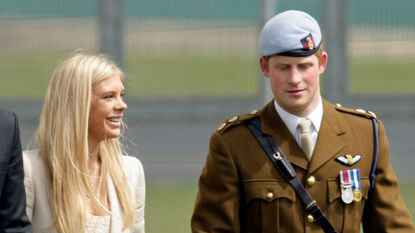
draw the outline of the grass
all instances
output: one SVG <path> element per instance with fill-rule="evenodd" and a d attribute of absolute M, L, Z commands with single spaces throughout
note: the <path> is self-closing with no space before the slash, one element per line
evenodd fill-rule
<path fill-rule="evenodd" d="M 199 97 L 226 96 L 250 96 L 254 95 L 258 92 L 260 83 L 255 78 L 258 74 L 256 68 L 256 60 L 244 57 L 218 57 L 186 55 L 172 57 L 172 56 L 163 57 L 149 56 L 142 57 L 130 56 L 127 60 L 127 72 L 128 78 L 127 83 L 128 87 L 134 96 L 145 97 L 178 97 L 195 96 Z"/>
<path fill-rule="evenodd" d="M 256 80 L 257 74 L 255 59 L 240 57 L 210 57 L 186 56 L 168 57 L 140 56 L 129 56 L 126 60 L 126 80 L 127 94 L 133 97 L 178 97 L 195 96 L 200 97 L 225 96 L 251 96 L 258 93 L 260 83 Z M 0 71 L 4 74 L 8 74 L 2 80 L 3 85 L 0 86 L 0 98 L 21 99 L 41 99 L 46 89 L 47 83 L 54 69 L 68 52 L 54 53 L 16 53 L 0 56 Z"/>
<path fill-rule="evenodd" d="M 150 184 L 147 186 L 146 209 L 145 217 L 146 219 L 146 233 L 183 233 L 190 232 L 190 220 L 192 213 L 197 189 L 196 185 L 184 184 Z"/>
<path fill-rule="evenodd" d="M 245 56 L 220 56 L 216 57 L 193 54 L 189 55 L 178 54 L 174 56 L 155 56 L 132 51 L 126 59 L 126 66 L 125 71 L 127 75 L 126 87 L 128 95 L 134 97 L 165 97 L 169 98 L 182 97 L 221 97 L 254 96 L 259 93 L 261 83 L 256 58 Z M 2 74 L 0 90 L 0 98 L 7 99 L 41 99 L 44 94 L 48 80 L 56 66 L 68 52 L 56 52 L 20 52 L 6 53 L 0 56 L 0 70 Z M 392 94 L 396 93 L 405 94 L 415 94 L 415 79 L 411 76 L 415 71 L 415 59 L 357 58 L 351 61 L 349 74 L 350 74 L 349 86 L 352 94 Z"/>
<path fill-rule="evenodd" d="M 415 94 L 415 81 L 413 77 L 415 70 L 415 60 L 413 59 L 396 58 L 392 59 L 376 58 L 369 58 L 365 59 L 355 59 L 350 62 L 351 70 L 350 74 L 351 76 L 350 85 L 352 94 L 382 94 L 380 95 L 389 94 Z"/>
<path fill-rule="evenodd" d="M 415 223 L 415 183 L 402 183 L 401 185 L 401 189 L 402 195 L 407 206 L 410 212 L 414 223 Z"/>
<path fill-rule="evenodd" d="M 192 213 L 197 190 L 197 186 L 189 184 L 149 184 L 147 190 L 146 213 L 146 233 L 190 233 L 190 220 Z M 403 197 L 412 216 L 415 217 L 415 184 L 405 183 L 401 185 L 401 190 Z"/>

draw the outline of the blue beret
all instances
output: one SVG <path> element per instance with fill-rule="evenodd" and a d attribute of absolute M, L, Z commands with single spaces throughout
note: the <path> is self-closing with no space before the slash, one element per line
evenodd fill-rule
<path fill-rule="evenodd" d="M 315 19 L 305 12 L 293 10 L 289 10 L 278 14 L 269 20 L 264 26 L 260 33 L 258 45 L 259 52 L 261 56 L 280 55 L 299 57 L 312 55 L 319 49 L 322 39 L 320 27 Z"/>

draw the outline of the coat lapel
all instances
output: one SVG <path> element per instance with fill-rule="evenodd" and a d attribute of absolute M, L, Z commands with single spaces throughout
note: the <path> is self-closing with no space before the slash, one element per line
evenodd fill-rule
<path fill-rule="evenodd" d="M 264 107 L 260 115 L 261 123 L 261 131 L 266 134 L 272 136 L 273 138 L 287 157 L 288 160 L 293 164 L 305 170 L 308 168 L 308 162 L 303 152 L 290 132 L 276 111 L 274 105 L 272 101 Z"/>
<path fill-rule="evenodd" d="M 333 105 L 323 99 L 323 117 L 322 122 L 311 162 L 308 173 L 312 173 L 334 157 L 345 145 L 345 144 L 341 137 L 342 134 L 346 133 L 345 128 L 341 122 L 342 120 L 342 115 L 337 113 Z"/>
<path fill-rule="evenodd" d="M 108 193 L 112 215 L 111 216 L 111 221 L 110 232 L 113 233 L 118 233 L 122 232 L 125 233 L 130 231 L 122 231 L 123 221 L 117 195 L 116 192 L 111 176 L 108 176 L 107 182 L 108 188 Z"/>

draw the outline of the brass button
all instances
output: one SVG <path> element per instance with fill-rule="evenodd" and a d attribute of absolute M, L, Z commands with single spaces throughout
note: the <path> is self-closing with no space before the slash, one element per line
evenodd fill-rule
<path fill-rule="evenodd" d="M 307 216 L 307 222 L 309 223 L 313 223 L 315 221 L 314 217 L 310 214 L 308 215 Z"/>
<path fill-rule="evenodd" d="M 310 176 L 307 180 L 307 184 L 310 186 L 313 186 L 315 184 L 316 180 L 314 176 Z"/>
<path fill-rule="evenodd" d="M 236 116 L 231 117 L 228 121 L 230 123 L 234 122 L 240 117 Z"/>
<path fill-rule="evenodd" d="M 272 200 L 274 196 L 275 195 L 271 192 L 270 192 L 266 194 L 266 199 L 268 200 Z"/>

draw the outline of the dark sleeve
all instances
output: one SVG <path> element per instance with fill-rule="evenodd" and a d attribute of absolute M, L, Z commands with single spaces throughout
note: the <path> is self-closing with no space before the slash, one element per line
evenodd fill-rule
<path fill-rule="evenodd" d="M 217 232 L 226 233 L 240 232 L 239 211 L 240 207 L 239 180 L 238 175 L 234 161 L 225 141 L 223 140 L 222 136 L 218 134 L 214 134 L 211 139 L 209 151 L 206 161 L 199 180 L 199 187 L 194 210 L 191 222 L 191 228 L 193 233 Z"/>
<path fill-rule="evenodd" d="M 415 233 L 413 221 L 405 204 L 401 195 L 398 180 L 392 167 L 390 157 L 389 144 L 385 132 L 384 127 L 380 121 L 379 123 L 379 156 L 378 165 L 376 171 L 375 185 L 373 190 L 369 193 L 369 197 L 365 206 L 363 218 L 362 220 L 364 232 L 392 232 Z"/>
<path fill-rule="evenodd" d="M 12 113 L 6 112 L 6 117 L 0 117 L 4 121 L 0 123 L 4 127 L 0 127 L 2 136 L 0 143 L 1 162 L 0 181 L 0 232 L 31 232 L 31 225 L 26 215 L 26 202 L 24 184 L 24 178 L 23 163 L 19 128 L 16 116 Z"/>

